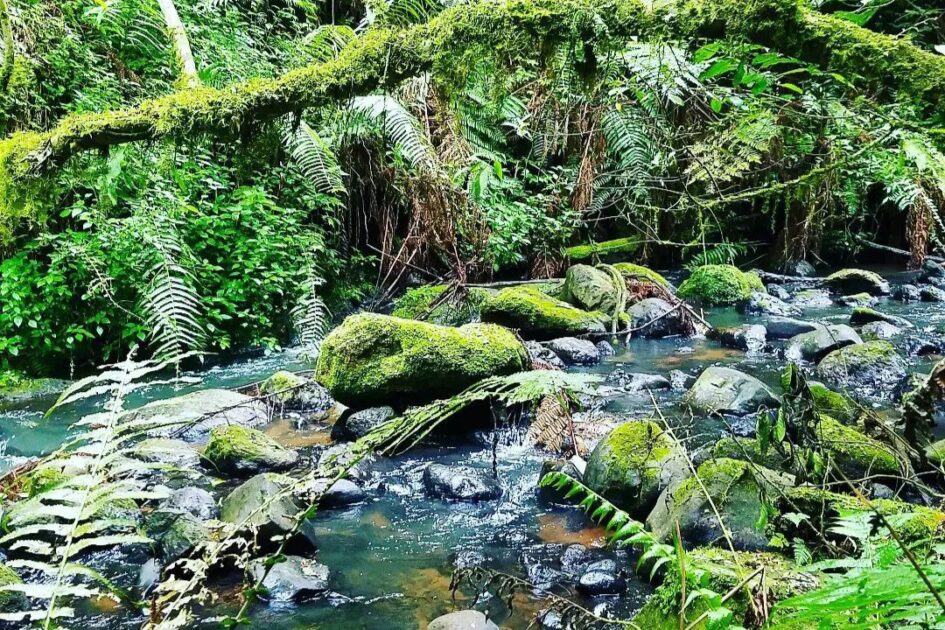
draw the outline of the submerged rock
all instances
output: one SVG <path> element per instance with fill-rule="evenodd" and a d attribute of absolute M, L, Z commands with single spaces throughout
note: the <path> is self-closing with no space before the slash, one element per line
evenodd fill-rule
<path fill-rule="evenodd" d="M 629 307 L 627 313 L 630 318 L 630 327 L 633 331 L 635 336 L 651 338 L 657 338 L 676 335 L 683 333 L 681 318 L 677 309 L 668 302 L 660 298 L 647 298 L 636 303 Z"/>
<path fill-rule="evenodd" d="M 753 291 L 746 302 L 743 302 L 741 308 L 746 314 L 755 315 L 794 316 L 800 315 L 801 310 L 797 307 L 784 302 L 782 298 L 759 291 Z"/>
<path fill-rule="evenodd" d="M 499 630 L 499 627 L 491 621 L 487 619 L 483 613 L 475 610 L 463 610 L 440 616 L 431 621 L 427 627 L 427 630 Z"/>
<path fill-rule="evenodd" d="M 846 295 L 864 292 L 873 295 L 887 295 L 890 291 L 890 286 L 882 277 L 873 272 L 852 268 L 840 270 L 824 278 L 824 284 L 833 290 Z"/>
<path fill-rule="evenodd" d="M 567 269 L 562 295 L 563 300 L 587 311 L 599 311 L 610 314 L 616 310 L 617 290 L 610 274 L 594 267 L 582 264 L 576 264 Z"/>
<path fill-rule="evenodd" d="M 394 418 L 397 414 L 395 410 L 389 406 L 373 407 L 355 412 L 341 418 L 333 425 L 331 433 L 332 439 L 352 441 L 359 439 L 377 427 Z"/>
<path fill-rule="evenodd" d="M 589 457 L 584 474 L 584 483 L 593 490 L 634 515 L 641 516 L 647 513 L 663 489 L 678 479 L 688 475 L 689 471 L 684 449 L 654 422 L 646 420 L 627 422 L 617 427 L 601 440 Z"/>
<path fill-rule="evenodd" d="M 706 496 L 705 489 L 722 518 L 736 548 L 740 550 L 767 549 L 768 539 L 763 529 L 758 527 L 758 518 L 766 497 L 774 498 L 779 491 L 793 486 L 793 477 L 739 460 L 719 458 L 709 460 L 700 465 L 697 472 L 701 484 L 693 477 L 676 483 L 664 490 L 646 520 L 647 529 L 661 540 L 668 541 L 674 535 L 677 522 L 684 540 L 693 545 L 720 544 L 724 539 L 719 521 Z"/>
<path fill-rule="evenodd" d="M 730 368 L 713 366 L 706 369 L 698 378 L 684 397 L 685 402 L 701 412 L 740 415 L 753 413 L 762 408 L 772 409 L 779 406 L 779 401 L 765 384 L 754 377 Z"/>
<path fill-rule="evenodd" d="M 300 602 L 320 595 L 328 591 L 329 570 L 327 566 L 320 564 L 314 560 L 297 556 L 281 556 L 280 561 L 275 564 L 266 573 L 266 559 L 258 559 L 251 561 L 247 567 L 248 576 L 255 584 L 262 578 L 262 585 L 266 590 L 265 599 L 272 605 L 282 605 Z"/>
<path fill-rule="evenodd" d="M 718 339 L 723 346 L 746 351 L 755 352 L 763 350 L 766 344 L 767 329 L 764 326 L 756 324 L 747 324 L 730 328 L 714 329 L 713 336 Z"/>
<path fill-rule="evenodd" d="M 757 274 L 743 272 L 731 265 L 705 265 L 694 270 L 690 277 L 680 285 L 678 292 L 679 297 L 686 299 L 694 299 L 707 306 L 728 305 L 735 305 L 748 300 L 753 291 L 765 292 L 764 286 Z"/>
<path fill-rule="evenodd" d="M 789 360 L 804 360 L 814 362 L 818 361 L 829 353 L 842 347 L 863 342 L 860 336 L 850 327 L 846 325 L 831 325 L 827 326 L 819 326 L 813 331 L 795 336 L 788 341 L 785 354 Z"/>
<path fill-rule="evenodd" d="M 564 337 L 545 342 L 543 345 L 556 354 L 565 364 L 576 365 L 593 365 L 599 363 L 601 358 L 600 352 L 594 343 L 588 340 L 579 339 L 572 337 Z"/>
<path fill-rule="evenodd" d="M 232 391 L 221 389 L 206 389 L 184 395 L 152 402 L 130 413 L 129 421 L 146 421 L 162 427 L 149 432 L 154 436 L 163 437 L 174 436 L 188 442 L 201 442 L 206 440 L 213 428 L 225 425 L 233 425 L 256 428 L 269 422 L 269 415 L 265 405 L 250 397 Z"/>
<path fill-rule="evenodd" d="M 818 364 L 817 371 L 818 376 L 829 383 L 853 390 L 863 395 L 885 398 L 892 398 L 906 375 L 906 363 L 890 343 L 885 341 L 871 341 L 845 347 L 830 353 Z"/>
<path fill-rule="evenodd" d="M 265 434 L 257 430 L 234 425 L 218 427 L 211 431 L 209 442 L 203 453 L 204 458 L 218 470 L 229 475 L 242 476 L 249 476 L 268 471 L 283 471 L 292 468 L 298 460 L 298 454 L 294 451 L 283 447 Z"/>
<path fill-rule="evenodd" d="M 600 312 L 588 312 L 575 307 L 568 303 L 550 296 L 531 286 L 517 286 L 504 289 L 487 299 L 482 306 L 482 320 L 499 324 L 518 330 L 527 337 L 546 339 L 589 332 L 605 332 L 611 316 Z"/>
<path fill-rule="evenodd" d="M 430 464 L 423 473 L 423 481 L 427 494 L 439 498 L 462 501 L 475 501 L 497 499 L 501 494 L 501 488 L 488 470 L 462 466 L 450 466 L 439 464 Z"/>
<path fill-rule="evenodd" d="M 275 373 L 260 384 L 259 391 L 261 395 L 269 396 L 271 400 L 290 409 L 302 410 L 313 413 L 323 413 L 328 411 L 335 403 L 327 389 L 310 379 L 284 370 Z"/>
<path fill-rule="evenodd" d="M 794 318 L 776 316 L 768 318 L 766 322 L 766 328 L 767 336 L 772 339 L 787 339 L 816 330 L 823 325 Z"/>
<path fill-rule="evenodd" d="M 510 374 L 527 369 L 529 362 L 527 352 L 517 336 L 512 332 L 499 326 L 484 324 L 468 324 L 457 329 L 370 313 L 362 313 L 349 317 L 326 337 L 322 345 L 317 365 L 316 378 L 342 403 L 355 408 L 387 403 L 392 399 L 419 403 L 450 396 L 489 376 Z"/>

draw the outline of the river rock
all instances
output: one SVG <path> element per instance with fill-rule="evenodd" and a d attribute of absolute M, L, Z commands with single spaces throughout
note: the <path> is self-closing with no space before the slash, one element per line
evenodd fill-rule
<path fill-rule="evenodd" d="M 390 405 L 359 410 L 341 418 L 332 426 L 331 438 L 338 441 L 342 440 L 353 441 L 359 439 L 377 427 L 394 418 L 398 414 Z"/>
<path fill-rule="evenodd" d="M 583 477 L 582 473 L 571 460 L 560 459 L 543 460 L 539 479 L 543 479 L 548 473 L 555 472 L 565 473 L 573 479 L 581 481 Z M 565 497 L 568 488 L 558 489 L 553 486 L 540 486 L 537 491 L 539 500 L 545 503 L 558 503 L 571 504 Z"/>
<path fill-rule="evenodd" d="M 427 630 L 499 630 L 499 627 L 491 621 L 487 619 L 483 613 L 475 610 L 463 610 L 440 616 L 431 621 L 427 627 Z"/>
<path fill-rule="evenodd" d="M 660 298 L 648 298 L 631 305 L 627 311 L 630 318 L 630 326 L 636 337 L 657 338 L 682 334 L 682 322 L 678 310 L 666 301 Z"/>
<path fill-rule="evenodd" d="M 815 409 L 820 413 L 831 417 L 847 425 L 855 424 L 859 413 L 859 409 L 853 400 L 844 394 L 832 390 L 823 384 L 815 381 L 808 381 L 808 387 L 813 399 Z"/>
<path fill-rule="evenodd" d="M 424 472 L 423 477 L 424 486 L 428 494 L 434 497 L 445 499 L 461 501 L 476 501 L 496 499 L 501 495 L 501 488 L 488 470 L 463 466 L 451 466 L 439 464 L 430 464 Z"/>
<path fill-rule="evenodd" d="M 198 545 L 210 539 L 210 530 L 200 519 L 189 512 L 173 509 L 161 509 L 154 510 L 149 516 L 146 525 L 146 531 L 149 537 L 153 539 L 158 547 L 161 558 L 165 565 L 183 557 Z"/>
<path fill-rule="evenodd" d="M 859 269 L 850 268 L 840 270 L 828 276 L 823 280 L 826 286 L 833 290 L 846 295 L 864 292 L 873 295 L 886 295 L 890 293 L 890 286 L 883 278 L 876 273 Z"/>
<path fill-rule="evenodd" d="M 821 309 L 833 306 L 833 302 L 828 291 L 816 289 L 805 289 L 795 294 L 793 298 L 793 304 L 803 309 Z"/>
<path fill-rule="evenodd" d="M 696 377 L 680 370 L 672 370 L 669 374 L 669 379 L 672 389 L 677 391 L 688 390 L 691 385 L 695 382 Z"/>
<path fill-rule="evenodd" d="M 619 575 L 616 563 L 612 560 L 602 560 L 589 565 L 578 581 L 577 588 L 583 594 L 591 596 L 622 593 L 626 588 L 626 581 Z"/>
<path fill-rule="evenodd" d="M 786 357 L 791 361 L 804 360 L 815 362 L 833 351 L 846 346 L 862 342 L 860 336 L 850 327 L 846 325 L 828 325 L 818 327 L 813 331 L 795 336 L 788 341 L 785 352 Z"/>
<path fill-rule="evenodd" d="M 221 520 L 234 524 L 244 524 L 259 531 L 258 540 L 267 541 L 273 537 L 289 533 L 296 524 L 296 517 L 302 511 L 302 506 L 291 493 L 285 491 L 294 483 L 291 478 L 275 473 L 263 473 L 251 478 L 235 489 L 221 503 Z M 300 529 L 300 534 L 314 545 L 316 542 L 313 529 L 307 520 Z"/>
<path fill-rule="evenodd" d="M 259 394 L 269 396 L 272 401 L 277 403 L 288 409 L 298 410 L 316 414 L 326 413 L 335 403 L 328 390 L 309 378 L 284 370 L 275 373 L 259 385 Z"/>
<path fill-rule="evenodd" d="M 920 270 L 920 278 L 925 281 L 945 280 L 945 266 L 927 257 Z"/>
<path fill-rule="evenodd" d="M 853 326 L 861 326 L 873 322 L 881 321 L 903 328 L 913 328 L 912 323 L 903 318 L 882 313 L 873 309 L 865 307 L 855 307 L 850 318 L 850 324 Z"/>
<path fill-rule="evenodd" d="M 628 373 L 619 368 L 608 374 L 607 381 L 616 385 L 627 391 L 633 392 L 647 390 L 671 389 L 672 385 L 669 379 L 660 375 L 655 374 L 637 373 Z"/>
<path fill-rule="evenodd" d="M 222 473 L 237 476 L 249 476 L 268 471 L 284 471 L 293 467 L 298 462 L 298 454 L 294 451 L 283 447 L 261 431 L 236 425 L 216 427 L 211 431 L 209 441 L 203 453 L 204 459 Z"/>
<path fill-rule="evenodd" d="M 735 548 L 741 550 L 758 550 L 768 547 L 768 538 L 763 529 L 758 528 L 757 521 L 763 505 L 762 494 L 775 498 L 779 489 L 790 488 L 794 484 L 791 476 L 742 461 L 724 458 L 709 459 L 698 467 L 697 473 L 702 485 L 693 477 L 678 482 L 664 490 L 646 520 L 647 530 L 663 541 L 672 540 L 677 522 L 684 540 L 693 545 L 725 544 L 719 522 L 702 487 L 704 486 L 731 535 Z"/>
<path fill-rule="evenodd" d="M 765 285 L 767 293 L 783 301 L 790 300 L 791 294 L 783 285 L 775 283 L 769 283 Z"/>
<path fill-rule="evenodd" d="M 616 355 L 616 350 L 610 342 L 606 340 L 600 340 L 595 345 L 602 358 Z"/>
<path fill-rule="evenodd" d="M 491 322 L 519 330 L 526 338 L 543 339 L 593 332 L 605 332 L 611 319 L 610 315 L 600 312 L 591 312 L 580 309 L 566 302 L 547 295 L 534 286 L 516 286 L 506 288 L 491 296 L 483 304 L 481 310 L 482 321 Z"/>
<path fill-rule="evenodd" d="M 714 366 L 705 369 L 684 397 L 684 401 L 694 408 L 702 412 L 741 415 L 754 413 L 761 408 L 773 409 L 779 407 L 779 401 L 767 386 L 755 377 L 730 368 Z"/>
<path fill-rule="evenodd" d="M 695 300 L 706 306 L 735 305 L 749 300 L 753 292 L 764 292 L 764 286 L 757 274 L 743 272 L 731 265 L 705 265 L 694 270 L 688 279 L 681 284 L 677 293 L 680 298 Z"/>
<path fill-rule="evenodd" d="M 935 286 L 923 286 L 920 291 L 921 300 L 927 302 L 945 302 L 945 290 Z"/>
<path fill-rule="evenodd" d="M 283 605 L 300 602 L 320 595 L 328 591 L 329 569 L 324 565 L 320 564 L 314 560 L 297 556 L 282 556 L 280 561 L 272 566 L 267 574 L 265 558 L 251 561 L 247 567 L 247 573 L 254 584 L 262 579 L 262 585 L 266 590 L 265 599 L 272 605 Z"/>
<path fill-rule="evenodd" d="M 766 329 L 767 337 L 773 339 L 788 339 L 804 333 L 812 332 L 822 325 L 794 318 L 775 316 L 777 317 L 769 317 L 766 321 Z"/>
<path fill-rule="evenodd" d="M 917 286 L 910 284 L 905 284 L 894 287 L 892 294 L 893 298 L 905 302 L 913 302 L 921 300 L 921 291 Z"/>
<path fill-rule="evenodd" d="M 560 563 L 562 571 L 569 575 L 577 575 L 584 572 L 585 569 L 591 561 L 591 553 L 583 544 L 571 544 L 565 549 L 560 558 Z"/>
<path fill-rule="evenodd" d="M 610 275 L 606 272 L 591 266 L 582 264 L 576 264 L 568 268 L 562 293 L 562 299 L 582 309 L 589 311 L 600 311 L 606 313 L 612 313 L 616 310 L 617 290 Z"/>
<path fill-rule="evenodd" d="M 878 299 L 867 293 L 858 293 L 853 295 L 841 296 L 836 299 L 837 304 L 844 306 L 863 307 L 870 306 L 878 302 Z"/>
<path fill-rule="evenodd" d="M 788 275 L 804 278 L 814 277 L 816 274 L 816 269 L 812 264 L 805 260 L 798 261 L 790 261 L 784 264 L 783 268 L 783 272 Z"/>
<path fill-rule="evenodd" d="M 601 355 L 595 344 L 588 340 L 579 339 L 572 337 L 564 337 L 548 341 L 543 344 L 558 356 L 565 364 L 576 365 L 593 365 L 599 363 L 601 359 Z"/>
<path fill-rule="evenodd" d="M 455 328 L 370 313 L 361 313 L 349 317 L 322 342 L 315 378 L 329 390 L 338 401 L 353 408 L 362 408 L 380 404 L 388 404 L 391 399 L 420 403 L 450 396 L 489 376 L 509 374 L 527 369 L 529 365 L 528 354 L 518 337 L 510 330 L 492 324 L 470 324 Z"/>
<path fill-rule="evenodd" d="M 352 481 L 348 479 L 340 479 L 323 493 L 319 506 L 328 509 L 345 507 L 363 502 L 366 498 L 366 494 L 362 488 Z"/>
<path fill-rule="evenodd" d="M 844 425 L 831 417 L 820 415 L 816 431 L 821 446 L 829 456 L 829 461 L 849 479 L 857 479 L 872 475 L 880 475 L 899 476 L 899 463 L 893 450 L 888 446 L 864 434 L 855 428 Z"/>
<path fill-rule="evenodd" d="M 891 339 L 902 334 L 903 330 L 899 327 L 884 321 L 877 321 L 866 324 L 860 328 L 861 337 L 866 341 L 876 340 Z"/>
<path fill-rule="evenodd" d="M 925 356 L 937 354 L 945 354 L 945 338 L 939 335 L 933 336 L 923 336 L 918 337 L 914 336 L 908 336 L 902 344 L 903 351 L 910 356 Z"/>
<path fill-rule="evenodd" d="M 539 364 L 546 364 L 551 367 L 564 370 L 565 365 L 561 358 L 549 349 L 538 342 L 532 340 L 524 342 L 533 366 L 537 363 Z"/>
<path fill-rule="evenodd" d="M 723 346 L 751 352 L 755 352 L 763 350 L 765 346 L 767 332 L 764 326 L 756 324 L 747 324 L 730 328 L 714 329 L 713 336 L 716 337 Z"/>
<path fill-rule="evenodd" d="M 188 470 L 196 469 L 200 462 L 200 455 L 192 444 L 179 440 L 164 438 L 149 438 L 142 441 L 134 447 L 133 456 L 145 462 L 163 464 L 176 468 Z"/>
<path fill-rule="evenodd" d="M 791 305 L 785 302 L 780 298 L 761 291 L 753 291 L 747 301 L 742 303 L 741 309 L 746 313 L 752 315 L 760 315 L 793 316 L 800 315 L 801 311 L 798 307 Z"/>
<path fill-rule="evenodd" d="M 180 396 L 151 402 L 138 409 L 131 412 L 128 421 L 145 421 L 160 426 L 149 432 L 156 437 L 176 437 L 187 442 L 203 442 L 208 438 L 211 430 L 216 427 L 226 425 L 235 425 L 253 428 L 259 427 L 269 422 L 268 410 L 264 404 L 248 396 L 224 389 L 206 389 Z"/>
<path fill-rule="evenodd" d="M 826 382 L 853 390 L 862 395 L 880 398 L 892 398 L 906 375 L 906 364 L 890 343 L 885 341 L 872 341 L 841 348 L 830 353 L 817 365 L 817 375 Z"/>
<path fill-rule="evenodd" d="M 161 508 L 190 513 L 201 521 L 218 518 L 219 510 L 213 497 L 210 493 L 203 489 L 191 486 L 178 489 L 171 493 L 169 497 L 161 503 Z"/>
<path fill-rule="evenodd" d="M 654 422 L 646 420 L 627 422 L 615 428 L 599 442 L 589 457 L 584 475 L 584 484 L 613 502 L 619 507 L 639 517 L 647 513 L 662 490 L 676 480 L 687 475 L 689 471 L 684 449 Z"/>

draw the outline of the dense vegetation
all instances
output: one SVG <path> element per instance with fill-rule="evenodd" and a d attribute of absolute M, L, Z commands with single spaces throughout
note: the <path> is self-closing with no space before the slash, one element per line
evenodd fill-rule
<path fill-rule="evenodd" d="M 111 534 L 130 522 L 121 514 L 156 498 L 115 472 L 129 442 L 185 421 L 157 417 L 129 420 L 124 401 L 146 375 L 179 372 L 182 360 L 300 344 L 316 352 L 331 322 L 358 308 L 451 325 L 491 321 L 439 331 L 378 316 L 352 316 L 329 337 L 315 377 L 338 401 L 354 407 L 391 403 L 397 417 L 354 444 L 354 459 L 324 462 L 275 494 L 307 497 L 269 558 L 278 557 L 326 492 L 325 478 L 342 478 L 368 452 L 399 453 L 419 443 L 450 417 L 487 399 L 532 417 L 536 443 L 583 456 L 570 418 L 590 380 L 577 374 L 521 370 L 549 366 L 501 324 L 531 339 L 638 332 L 630 306 L 657 298 L 671 308 L 642 326 L 673 321 L 672 334 L 693 335 L 710 329 L 697 306 L 744 306 L 770 283 L 733 267 L 764 268 L 787 283 L 825 267 L 894 260 L 915 272 L 945 255 L 945 11 L 936 0 L 397 0 L 339 3 L 304 0 L 0 0 L 0 384 L 11 390 L 33 377 L 81 378 L 56 406 L 105 395 L 103 413 L 82 421 L 57 457 L 95 460 L 35 469 L 56 479 L 42 514 L 13 500 L 0 520 L 5 538 L 46 559 L 28 568 L 54 575 L 55 587 L 0 590 L 31 597 L 32 620 L 52 628 L 62 603 L 91 595 L 70 578 L 90 575 L 76 559 L 86 547 L 154 542 L 142 534 Z M 879 475 L 915 503 L 939 504 L 944 472 L 926 451 L 943 386 L 941 369 L 915 380 L 888 418 L 808 380 L 789 362 L 773 413 L 758 414 L 750 441 L 685 470 L 780 489 L 763 500 L 757 528 L 772 533 L 768 559 L 749 558 L 718 517 L 730 556 L 719 559 L 703 547 L 687 557 L 679 530 L 660 537 L 651 522 L 588 481 L 554 472 L 541 483 L 567 492 L 620 543 L 641 548 L 641 566 L 662 585 L 636 622 L 692 628 L 759 627 L 943 627 L 945 572 L 937 511 L 915 512 L 908 503 L 870 504 L 856 483 Z M 165 575 L 148 603 L 154 627 L 186 627 L 211 598 L 204 579 L 224 562 L 243 567 L 259 554 L 245 533 L 246 516 Z M 783 355 L 829 374 L 831 361 L 896 362 L 895 351 L 869 339 L 871 357 L 834 355 L 816 339 Z M 507 599 L 530 586 L 516 577 L 474 569 L 454 575 L 454 585 L 494 590 Z M 818 572 L 816 587 L 766 591 L 752 563 L 768 562 L 775 582 L 799 567 Z M 884 280 L 858 271 L 816 281 L 851 300 Z M 746 448 L 799 482 L 789 489 L 737 464 Z M 576 628 L 608 624 L 598 616 L 552 594 L 551 607 Z M 226 623 L 244 623 L 271 562 Z M 90 580 L 133 610 L 143 603 L 96 574 Z M 660 275 L 641 265 L 693 271 L 677 291 Z M 32 478 L 8 491 L 11 499 L 41 497 Z M 872 462 L 865 470 L 840 465 L 866 451 Z M 818 395 L 850 409 L 848 426 Z M 250 435 L 247 450 L 283 448 Z M 897 321 L 864 311 L 859 324 Z M 830 444 L 865 442 L 853 456 Z M 63 533 L 62 513 L 82 532 Z M 263 396 L 304 387 L 294 381 Z"/>

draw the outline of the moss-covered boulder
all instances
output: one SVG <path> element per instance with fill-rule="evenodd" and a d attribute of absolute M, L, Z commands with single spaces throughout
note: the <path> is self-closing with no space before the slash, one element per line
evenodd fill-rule
<path fill-rule="evenodd" d="M 824 284 L 831 289 L 845 295 L 861 293 L 867 293 L 871 295 L 885 295 L 890 293 L 890 285 L 880 276 L 873 272 L 852 268 L 840 270 L 824 278 Z"/>
<path fill-rule="evenodd" d="M 591 332 L 605 332 L 611 318 L 605 313 L 584 311 L 568 303 L 550 296 L 532 286 L 517 286 L 504 289 L 489 298 L 483 303 L 481 311 L 482 320 L 517 329 L 527 338 L 545 339 Z"/>
<path fill-rule="evenodd" d="M 283 447 L 268 436 L 260 431 L 235 425 L 218 427 L 211 431 L 210 438 L 203 454 L 204 459 L 217 470 L 226 474 L 236 476 L 249 476 L 268 471 L 283 471 L 291 468 L 298 462 L 298 454 L 294 451 Z"/>
<path fill-rule="evenodd" d="M 912 323 L 903 318 L 886 314 L 871 308 L 863 306 L 858 306 L 853 309 L 850 318 L 850 324 L 853 326 L 863 326 L 870 323 L 877 322 L 883 322 L 897 326 L 901 328 L 913 328 Z"/>
<path fill-rule="evenodd" d="M 849 479 L 857 479 L 872 475 L 882 475 L 897 476 L 900 470 L 898 460 L 894 451 L 888 446 L 866 435 L 853 427 L 847 426 L 828 416 L 822 415 L 819 419 L 816 433 L 822 447 L 829 456 L 832 464 Z"/>
<path fill-rule="evenodd" d="M 326 389 L 311 379 L 295 373 L 281 369 L 259 384 L 259 393 L 285 408 L 304 411 L 317 414 L 327 412 L 334 404 L 334 400 Z"/>
<path fill-rule="evenodd" d="M 684 402 L 700 412 L 742 415 L 753 413 L 762 408 L 774 409 L 780 404 L 777 398 L 769 388 L 757 378 L 731 368 L 712 366 L 703 371 L 684 397 Z"/>
<path fill-rule="evenodd" d="M 818 382 L 809 382 L 808 384 L 815 408 L 819 412 L 850 426 L 855 423 L 860 413 L 855 402 L 844 394 L 837 392 Z"/>
<path fill-rule="evenodd" d="M 694 270 L 688 279 L 681 284 L 678 291 L 678 296 L 684 299 L 693 299 L 706 306 L 727 305 L 735 305 L 746 301 L 750 298 L 753 291 L 765 291 L 762 281 L 756 274 L 743 272 L 732 265 L 705 265 Z"/>
<path fill-rule="evenodd" d="M 427 285 L 409 289 L 395 301 L 392 316 L 408 319 L 421 319 L 428 322 L 441 325 L 458 326 L 480 320 L 480 306 L 492 294 L 489 290 L 481 288 L 471 288 L 463 295 L 445 299 L 443 294 L 448 289 L 448 285 Z"/>
<path fill-rule="evenodd" d="M 654 422 L 645 420 L 627 422 L 613 429 L 596 447 L 589 457 L 584 475 L 584 481 L 589 487 L 607 498 L 623 509 L 641 518 L 650 511 L 661 491 L 675 481 L 688 475 L 688 466 L 684 449 Z"/>
<path fill-rule="evenodd" d="M 764 530 L 758 527 L 758 518 L 764 504 L 772 500 L 780 492 L 794 484 L 792 476 L 735 459 L 715 458 L 702 463 L 697 470 L 699 479 L 691 477 L 675 483 L 664 490 L 646 520 L 646 528 L 663 541 L 671 540 L 677 524 L 686 543 L 697 545 L 726 544 L 718 518 L 709 501 L 709 497 L 721 516 L 736 548 L 740 550 L 759 550 L 767 547 L 768 540 Z"/>
<path fill-rule="evenodd" d="M 850 345 L 834 351 L 823 358 L 817 366 L 818 377 L 831 384 L 847 388 L 861 395 L 884 399 L 892 398 L 907 374 L 905 361 L 888 341 L 870 341 L 865 343 Z"/>
<path fill-rule="evenodd" d="M 14 612 L 23 609 L 27 603 L 27 598 L 23 593 L 15 591 L 4 591 L 0 593 L 0 612 Z M 0 586 L 7 586 L 24 583 L 17 573 L 11 568 L 0 562 Z"/>
<path fill-rule="evenodd" d="M 509 330 L 492 324 L 468 324 L 458 329 L 377 314 L 363 313 L 349 317 L 326 337 L 322 345 L 316 372 L 316 380 L 328 389 L 335 399 L 353 408 L 364 408 L 396 400 L 419 403 L 450 396 L 487 377 L 514 373 L 526 369 L 529 363 L 527 351 L 517 336 Z"/>
<path fill-rule="evenodd" d="M 855 330 L 846 325 L 829 325 L 827 326 L 818 326 L 815 330 L 797 335 L 788 340 L 785 351 L 785 355 L 789 360 L 796 361 L 802 360 L 816 362 L 831 352 L 845 346 L 861 343 L 862 339 Z"/>
<path fill-rule="evenodd" d="M 672 285 L 659 273 L 645 266 L 627 262 L 619 262 L 612 266 L 626 279 L 653 283 L 661 286 L 665 288 L 672 289 Z"/>
<path fill-rule="evenodd" d="M 618 291 L 610 274 L 594 267 L 582 263 L 569 267 L 566 273 L 562 296 L 562 299 L 582 309 L 589 311 L 599 311 L 610 314 L 615 313 Z"/>
<path fill-rule="evenodd" d="M 762 452 L 756 439 L 744 437 L 723 437 L 713 447 L 711 453 L 713 458 L 727 458 L 751 462 L 772 470 L 789 471 L 791 467 L 790 455 L 781 453 L 773 446 Z"/>

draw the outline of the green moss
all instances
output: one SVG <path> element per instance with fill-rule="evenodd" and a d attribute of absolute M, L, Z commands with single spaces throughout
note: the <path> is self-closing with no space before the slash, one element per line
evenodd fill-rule
<path fill-rule="evenodd" d="M 592 243 L 565 248 L 563 253 L 569 260 L 576 261 L 582 261 L 597 258 L 605 258 L 619 254 L 631 254 L 637 251 L 642 243 L 640 237 L 627 237 L 596 243 Z"/>
<path fill-rule="evenodd" d="M 292 399 L 295 394 L 295 389 L 303 385 L 306 381 L 301 377 L 289 371 L 281 370 L 273 374 L 267 379 L 262 382 L 259 387 L 259 393 L 262 395 L 271 395 L 277 400 L 284 403 Z"/>
<path fill-rule="evenodd" d="M 26 602 L 26 598 L 23 593 L 14 591 L 0 592 L 0 612 L 11 612 L 20 609 Z M 15 584 L 21 584 L 23 581 L 15 571 L 11 568 L 0 562 L 0 586 L 5 586 Z"/>
<path fill-rule="evenodd" d="M 773 447 L 769 448 L 764 454 L 760 451 L 757 440 L 751 438 L 737 437 L 724 437 L 715 444 L 712 451 L 713 458 L 727 458 L 752 462 L 761 466 L 774 470 L 785 470 L 789 468 L 789 458 L 782 455 Z"/>
<path fill-rule="evenodd" d="M 483 321 L 492 322 L 518 329 L 526 336 L 549 337 L 590 332 L 604 332 L 606 324 L 611 319 L 603 313 L 583 311 L 563 301 L 552 297 L 531 286 L 518 286 L 504 289 L 487 299 L 482 305 L 481 312 Z"/>
<path fill-rule="evenodd" d="M 13 370 L 2 370 L 0 374 L 0 399 L 17 400 L 41 396 L 53 395 L 60 392 L 68 386 L 68 381 L 49 378 L 31 378 L 20 372 Z"/>
<path fill-rule="evenodd" d="M 211 430 L 210 436 L 206 447 L 203 453 L 204 458 L 218 466 L 225 460 L 257 460 L 264 457 L 266 453 L 275 450 L 283 450 L 282 446 L 265 434 L 258 430 L 237 425 L 224 425 Z"/>
<path fill-rule="evenodd" d="M 349 317 L 323 341 L 316 371 L 316 380 L 328 389 L 337 400 L 350 406 L 360 407 L 383 404 L 399 399 L 412 402 L 427 401 L 456 394 L 476 382 L 489 376 L 509 374 L 526 369 L 529 364 L 527 352 L 516 334 L 502 327 L 491 324 L 471 324 L 458 328 L 453 328 L 376 314 L 364 313 Z"/>
<path fill-rule="evenodd" d="M 756 274 L 743 272 L 731 265 L 706 265 L 696 269 L 687 280 L 683 282 L 678 291 L 679 297 L 686 299 L 695 299 L 707 306 L 724 305 L 734 305 L 747 300 L 754 291 L 764 291 L 764 285 Z"/>
<path fill-rule="evenodd" d="M 470 288 L 465 295 L 457 303 L 447 300 L 431 308 L 436 301 L 440 299 L 448 285 L 428 285 L 409 289 L 399 298 L 395 301 L 392 316 L 408 319 L 416 319 L 423 318 L 431 323 L 456 326 L 479 320 L 481 304 L 490 296 L 490 291 L 480 288 Z"/>
<path fill-rule="evenodd" d="M 846 426 L 828 416 L 821 416 L 817 431 L 823 447 L 829 454 L 833 464 L 849 478 L 856 478 L 871 474 L 880 475 L 899 475 L 898 459 L 891 448 L 851 427 Z"/>
<path fill-rule="evenodd" d="M 848 396 L 834 391 L 821 383 L 810 382 L 809 387 L 816 410 L 845 424 L 854 424 L 858 416 L 858 409 L 855 403 Z"/>
<path fill-rule="evenodd" d="M 629 279 L 635 279 L 647 281 L 666 287 L 670 287 L 670 283 L 660 274 L 646 267 L 632 263 L 626 262 L 613 264 L 613 267 L 625 277 Z"/>
<path fill-rule="evenodd" d="M 877 273 L 859 269 L 849 268 L 840 270 L 831 274 L 824 279 L 824 284 L 829 287 L 844 294 L 853 294 L 863 292 L 874 295 L 888 292 L 888 284 Z"/>
<path fill-rule="evenodd" d="M 848 366 L 854 366 L 859 369 L 890 363 L 901 360 L 893 345 L 887 341 L 878 340 L 849 345 L 831 352 L 822 359 L 818 366 L 818 371 L 825 373 L 838 372 L 842 373 L 846 371 Z"/>
<path fill-rule="evenodd" d="M 23 492 L 29 497 L 33 497 L 53 489 L 63 483 L 67 478 L 60 468 L 47 465 L 38 467 L 29 473 L 24 481 L 23 488 Z"/>

